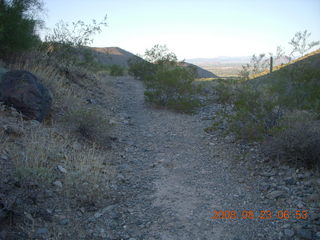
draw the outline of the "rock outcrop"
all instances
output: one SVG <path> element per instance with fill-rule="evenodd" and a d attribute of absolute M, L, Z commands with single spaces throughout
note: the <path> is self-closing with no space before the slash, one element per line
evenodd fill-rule
<path fill-rule="evenodd" d="M 27 119 L 34 119 L 40 122 L 49 114 L 51 108 L 52 100 L 51 96 L 47 88 L 43 86 L 33 74 L 27 71 L 17 70 L 5 72 L 0 83 L 0 100 L 6 105 L 14 107 L 17 111 L 22 113 Z"/>

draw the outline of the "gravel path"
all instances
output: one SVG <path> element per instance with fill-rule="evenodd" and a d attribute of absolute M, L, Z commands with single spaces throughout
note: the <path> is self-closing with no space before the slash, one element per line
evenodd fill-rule
<path fill-rule="evenodd" d="M 118 125 L 117 134 L 123 147 L 119 169 L 118 180 L 122 182 L 117 188 L 117 192 L 122 196 L 119 203 L 108 209 L 118 213 L 112 220 L 111 213 L 106 215 L 108 239 L 160 239 L 164 240 L 179 239 L 191 240 L 204 239 L 248 240 L 253 239 L 279 239 L 278 224 L 273 220 L 243 219 L 211 219 L 213 211 L 236 211 L 241 217 L 241 211 L 246 210 L 256 211 L 257 216 L 261 210 L 271 209 L 275 206 L 267 206 L 265 202 L 261 202 L 254 180 L 251 175 L 246 176 L 240 175 L 246 172 L 242 169 L 237 170 L 238 166 L 233 164 L 234 157 L 232 145 L 222 141 L 217 137 L 207 134 L 203 130 L 209 123 L 205 121 L 201 121 L 198 115 L 185 115 L 172 112 L 162 109 L 156 109 L 146 105 L 144 101 L 143 86 L 141 82 L 130 78 L 117 78 L 118 89 L 122 96 L 118 109 L 119 113 L 118 118 L 124 123 Z M 250 177 L 250 181 L 243 181 Z"/>

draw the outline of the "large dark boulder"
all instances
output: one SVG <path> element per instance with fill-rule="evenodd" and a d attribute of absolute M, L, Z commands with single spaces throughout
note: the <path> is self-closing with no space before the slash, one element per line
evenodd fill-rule
<path fill-rule="evenodd" d="M 43 86 L 32 73 L 27 71 L 15 70 L 7 72 L 2 76 L 2 80 L 0 83 L 0 101 L 4 102 L 7 105 L 14 107 L 18 111 L 25 115 L 26 119 L 33 119 L 37 120 L 41 122 L 49 113 L 51 109 L 52 99 L 48 90 L 48 89 Z"/>

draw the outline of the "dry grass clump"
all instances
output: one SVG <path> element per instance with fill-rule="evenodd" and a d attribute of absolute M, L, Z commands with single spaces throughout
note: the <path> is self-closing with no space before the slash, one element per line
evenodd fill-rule
<path fill-rule="evenodd" d="M 280 126 L 282 129 L 272 137 L 268 139 L 264 147 L 266 153 L 270 156 L 280 160 L 284 160 L 297 167 L 302 167 L 312 168 L 319 171 L 320 169 L 320 121 L 316 120 L 312 114 L 304 111 L 297 111 L 287 116 L 281 123 Z"/>
<path fill-rule="evenodd" d="M 81 145 L 75 138 L 68 134 L 62 133 L 57 129 L 50 127 L 44 127 L 40 125 L 38 126 L 26 127 L 25 136 L 20 139 L 20 144 L 13 143 L 9 146 L 11 157 L 15 164 L 19 179 L 32 179 L 42 184 L 50 184 L 57 180 L 62 183 L 62 190 L 69 195 L 75 195 L 80 196 L 85 199 L 96 200 L 98 196 L 104 196 L 110 180 L 114 176 L 114 171 L 110 165 L 110 154 L 101 151 L 92 146 Z M 61 166 L 66 170 L 65 174 L 56 167 Z"/>
<path fill-rule="evenodd" d="M 49 64 L 45 56 L 35 53 L 31 56 L 24 56 L 16 60 L 9 67 L 12 69 L 18 69 L 30 71 L 50 90 L 53 98 L 53 108 L 51 124 L 40 124 L 30 125 L 26 122 L 21 120 L 25 133 L 22 137 L 14 139 L 6 143 L 6 147 L 10 153 L 16 167 L 18 176 L 23 179 L 28 178 L 36 181 L 40 184 L 51 184 L 56 181 L 62 182 L 62 190 L 69 195 L 98 201 L 98 196 L 105 196 L 109 181 L 113 178 L 114 170 L 110 167 L 111 153 L 96 147 L 99 145 L 104 145 L 109 139 L 110 126 L 106 116 L 105 109 L 97 105 L 89 105 L 85 100 L 88 93 L 87 86 L 93 86 L 92 74 L 86 72 L 77 67 L 70 67 L 66 70 L 56 65 Z M 66 169 L 66 173 L 57 170 L 57 166 L 61 166 Z M 87 139 L 87 141 L 78 141 L 79 137 Z"/>
<path fill-rule="evenodd" d="M 65 117 L 66 123 L 71 123 L 69 127 L 72 131 L 84 138 L 103 147 L 107 145 L 109 141 L 110 137 L 109 138 L 110 129 L 111 125 L 110 125 L 107 117 L 102 110 L 97 107 L 99 106 L 91 107 L 85 107 L 80 105 L 76 108 L 72 109 L 66 113 Z"/>

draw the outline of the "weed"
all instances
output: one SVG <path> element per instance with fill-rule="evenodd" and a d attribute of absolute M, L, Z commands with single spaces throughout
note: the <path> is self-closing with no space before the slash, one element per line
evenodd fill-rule
<path fill-rule="evenodd" d="M 70 125 L 73 132 L 77 133 L 84 138 L 102 146 L 105 146 L 109 139 L 110 125 L 106 116 L 104 116 L 102 111 L 97 108 L 99 107 L 94 107 L 88 108 L 80 105 L 74 109 L 69 110 L 65 117 L 65 121 Z"/>
<path fill-rule="evenodd" d="M 124 74 L 124 69 L 123 67 L 119 65 L 114 64 L 110 66 L 110 75 L 113 76 L 123 76 Z"/>
<path fill-rule="evenodd" d="M 264 147 L 265 152 L 271 157 L 281 159 L 286 161 L 296 167 L 300 167 L 303 166 L 308 168 L 312 168 L 320 170 L 320 124 L 319 120 L 315 120 L 314 116 L 307 112 L 299 112 L 298 116 L 296 111 L 294 114 L 289 114 L 281 123 L 282 129 L 273 135 L 272 137 L 268 138 Z"/>

